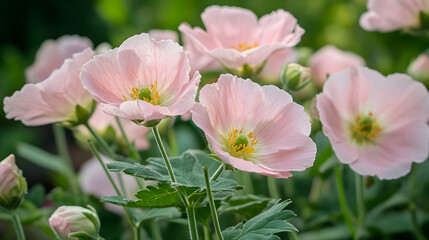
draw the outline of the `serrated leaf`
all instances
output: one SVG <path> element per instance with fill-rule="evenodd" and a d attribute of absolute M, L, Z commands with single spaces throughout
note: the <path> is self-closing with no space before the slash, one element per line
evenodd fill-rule
<path fill-rule="evenodd" d="M 158 183 L 157 187 L 152 186 L 148 186 L 147 189 L 140 191 L 136 193 L 136 197 L 140 199 L 136 200 L 133 200 L 122 196 L 104 197 L 101 198 L 102 201 L 124 206 L 138 208 L 162 208 L 182 205 L 178 192 L 167 183 Z"/>
<path fill-rule="evenodd" d="M 283 210 L 286 206 L 290 204 L 290 201 L 283 201 L 285 202 L 278 203 L 266 211 L 256 216 L 245 223 L 240 223 L 233 227 L 227 229 L 222 232 L 225 240 L 237 240 L 260 239 L 280 239 L 272 235 L 280 232 L 293 231 L 297 231 L 297 229 L 291 224 L 285 221 L 286 220 L 296 215 L 289 210 Z"/>
<path fill-rule="evenodd" d="M 268 204 L 274 200 L 270 198 L 261 197 L 253 195 L 242 195 L 240 196 L 234 196 L 229 199 L 228 200 L 225 205 L 222 206 L 219 210 L 221 214 L 226 212 L 237 213 L 244 215 L 248 219 L 249 219 L 261 213 L 265 209 L 267 208 Z"/>
<path fill-rule="evenodd" d="M 181 212 L 175 207 L 169 207 L 167 208 L 158 208 L 146 209 L 139 211 L 131 211 L 132 215 L 136 222 L 140 223 L 140 222 L 152 219 L 166 219 L 177 218 L 181 216 Z"/>
<path fill-rule="evenodd" d="M 108 168 L 112 171 L 122 171 L 127 174 L 143 178 L 148 180 L 152 180 L 169 183 L 181 192 L 185 194 L 191 201 L 199 201 L 205 194 L 205 182 L 202 170 L 203 166 L 207 166 L 209 170 L 209 175 L 213 175 L 220 165 L 218 161 L 214 160 L 208 156 L 205 152 L 197 150 L 188 150 L 180 156 L 171 158 L 170 160 L 177 182 L 175 183 L 171 183 L 168 172 L 163 159 L 161 158 L 149 158 L 148 165 L 122 163 L 116 163 L 108 164 Z M 216 193 L 223 192 L 234 192 L 242 188 L 233 180 L 221 177 L 218 180 L 211 183 L 212 192 Z"/>
<path fill-rule="evenodd" d="M 214 174 L 220 165 L 219 162 L 209 157 L 205 152 L 197 150 L 188 150 L 179 157 L 172 158 L 171 162 L 177 181 L 177 185 L 180 185 L 188 187 L 198 187 L 205 190 L 205 182 L 202 169 L 205 165 L 207 167 L 210 175 Z M 242 188 L 234 181 L 226 178 L 220 177 L 217 181 L 211 182 L 211 186 L 212 192 L 235 191 Z M 149 158 L 149 166 L 158 172 L 163 175 L 168 175 L 168 173 L 162 158 Z"/>

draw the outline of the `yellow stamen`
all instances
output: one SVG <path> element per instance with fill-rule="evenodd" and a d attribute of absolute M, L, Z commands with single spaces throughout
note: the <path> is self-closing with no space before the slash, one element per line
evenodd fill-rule
<path fill-rule="evenodd" d="M 351 128 L 352 134 L 352 138 L 359 144 L 367 142 L 373 142 L 373 141 L 378 135 L 382 130 L 377 121 L 373 116 L 373 112 L 369 112 L 367 116 L 357 116 L 354 123 L 353 122 Z"/>
<path fill-rule="evenodd" d="M 232 46 L 230 47 L 241 52 L 244 51 L 254 48 L 258 47 L 260 45 L 257 43 L 250 44 L 246 42 L 242 43 L 241 43 L 236 46 Z"/>
<path fill-rule="evenodd" d="M 132 87 L 131 89 L 130 98 L 131 100 L 135 100 L 139 99 L 150 103 L 154 105 L 158 105 L 159 104 L 160 94 L 158 90 L 157 81 L 154 81 L 154 83 L 150 85 L 150 98 L 146 97 L 139 98 L 139 91 L 140 89 L 136 87 Z M 127 97 L 123 95 L 122 96 L 124 100 L 124 101 L 128 101 Z"/>
<path fill-rule="evenodd" d="M 254 147 L 258 142 L 253 133 L 254 132 L 250 132 L 246 135 L 242 134 L 242 130 L 238 131 L 239 130 L 233 128 L 229 131 L 228 135 L 227 146 L 228 152 L 232 155 L 238 157 L 245 157 L 242 155 L 250 154 L 254 152 Z M 242 143 L 238 143 L 237 145 L 237 140 L 239 137 Z M 246 138 L 244 141 L 243 137 L 243 135 L 245 139 Z"/>

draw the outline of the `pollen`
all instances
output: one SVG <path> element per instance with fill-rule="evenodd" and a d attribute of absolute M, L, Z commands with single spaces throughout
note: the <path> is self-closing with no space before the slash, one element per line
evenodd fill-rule
<path fill-rule="evenodd" d="M 154 81 L 154 83 L 150 85 L 150 89 L 149 87 L 136 88 L 138 87 L 132 87 L 129 96 L 129 100 L 126 96 L 122 95 L 122 97 L 124 101 L 133 100 L 137 100 L 137 99 L 145 101 L 150 103 L 153 105 L 159 105 L 160 99 L 160 94 L 158 90 L 158 86 L 157 81 Z"/>
<path fill-rule="evenodd" d="M 259 45 L 259 44 L 255 42 L 256 43 L 250 44 L 246 42 L 242 43 L 241 43 L 235 46 L 231 46 L 231 48 L 237 50 L 241 52 L 254 48 L 258 47 Z"/>
<path fill-rule="evenodd" d="M 370 112 L 366 115 L 362 116 L 358 116 L 356 117 L 354 122 L 351 127 L 352 133 L 352 138 L 358 143 L 370 142 L 370 143 L 374 141 L 382 130 L 382 129 L 379 125 L 378 121 L 374 117 L 372 112 Z"/>
<path fill-rule="evenodd" d="M 243 130 L 239 130 L 234 128 L 229 131 L 226 145 L 227 149 L 226 149 L 232 156 L 244 158 L 245 155 L 253 153 L 255 150 L 254 146 L 258 143 L 258 141 L 252 132 L 246 133 L 248 134 L 243 133 Z"/>

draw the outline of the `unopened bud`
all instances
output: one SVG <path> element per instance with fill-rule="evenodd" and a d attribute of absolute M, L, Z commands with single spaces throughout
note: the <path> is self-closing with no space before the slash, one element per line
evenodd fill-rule
<path fill-rule="evenodd" d="M 412 77 L 428 86 L 429 86 L 429 50 L 426 51 L 426 52 L 419 55 L 409 66 L 407 71 Z"/>
<path fill-rule="evenodd" d="M 78 206 L 61 206 L 53 213 L 49 219 L 49 223 L 52 229 L 61 237 L 67 239 L 75 240 L 92 239 L 98 239 L 99 237 L 100 221 L 97 214 L 96 214 L 95 210 L 91 210 Z"/>
<path fill-rule="evenodd" d="M 308 68 L 295 63 L 288 63 L 287 65 L 283 67 L 280 76 L 280 80 L 283 86 L 286 90 L 291 90 L 296 91 L 301 89 L 304 87 L 311 81 L 312 77 L 310 69 Z"/>
<path fill-rule="evenodd" d="M 22 175 L 22 171 L 16 166 L 15 161 L 15 156 L 12 154 L 7 157 L 7 158 L 0 162 L 0 206 L 10 210 L 14 210 L 20 205 L 25 194 L 27 190 L 27 184 L 25 179 Z"/>

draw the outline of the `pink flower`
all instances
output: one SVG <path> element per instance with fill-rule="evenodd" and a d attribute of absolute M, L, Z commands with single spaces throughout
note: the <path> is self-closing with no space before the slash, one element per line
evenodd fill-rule
<path fill-rule="evenodd" d="M 293 175 L 288 171 L 302 171 L 311 166 L 315 160 L 316 146 L 309 136 L 311 129 L 309 119 L 305 113 L 303 107 L 293 102 L 291 96 L 284 91 L 274 86 L 260 86 L 249 79 L 245 80 L 229 74 L 220 75 L 217 83 L 206 85 L 200 92 L 200 103 L 196 103 L 192 109 L 192 118 L 196 125 L 204 131 L 208 141 L 214 151 L 221 160 L 240 170 L 257 173 L 278 178 L 286 178 Z"/>
<path fill-rule="evenodd" d="M 322 86 L 325 82 L 327 78 L 327 74 L 331 75 L 352 66 L 365 66 L 365 61 L 360 56 L 350 52 L 345 52 L 340 50 L 334 46 L 328 45 L 320 49 L 310 57 L 309 62 L 309 67 L 311 68 L 314 79 L 317 85 Z"/>
<path fill-rule="evenodd" d="M 418 80 L 427 81 L 429 80 L 429 57 L 428 55 L 424 53 L 425 54 L 420 54 L 410 65 L 408 68 L 408 73 L 410 74 Z"/>
<path fill-rule="evenodd" d="M 187 35 L 183 34 L 182 36 L 184 47 L 184 49 L 190 53 L 191 72 L 199 71 L 203 72 L 204 71 L 212 71 L 221 70 L 222 66 L 212 57 L 210 55 L 206 54 L 204 50 L 201 50 L 197 47 L 196 47 L 194 43 Z M 191 28 L 188 24 L 184 23 L 183 22 L 183 27 L 178 28 L 185 28 L 189 29 Z"/>
<path fill-rule="evenodd" d="M 85 208 L 78 206 L 61 206 L 53 213 L 49 219 L 49 223 L 52 229 L 62 238 L 76 240 L 81 239 L 81 238 L 69 236 L 72 234 L 80 232 L 88 235 L 88 239 L 95 239 L 98 235 L 99 230 L 100 226 L 100 221 L 96 213 Z M 83 213 L 91 215 L 95 221 L 94 223 L 86 216 Z"/>
<path fill-rule="evenodd" d="M 127 39 L 120 47 L 97 56 L 91 61 L 84 65 L 80 76 L 84 86 L 91 94 L 96 101 L 100 103 L 104 112 L 108 114 L 131 120 L 141 120 L 144 125 L 149 121 L 162 119 L 168 116 L 177 116 L 185 113 L 193 106 L 201 75 L 197 72 L 190 78 L 190 68 L 188 56 L 182 47 L 170 40 L 156 41 L 144 33 Z"/>
<path fill-rule="evenodd" d="M 273 53 L 267 61 L 264 67 L 260 73 L 259 76 L 267 82 L 279 82 L 279 77 L 282 67 L 291 62 L 296 62 L 298 57 L 297 54 L 293 48 L 286 48 L 288 49 L 281 50 L 274 53 Z"/>
<path fill-rule="evenodd" d="M 79 174 L 79 180 L 82 191 L 86 194 L 91 194 L 99 198 L 103 196 L 115 196 L 116 193 L 109 180 L 106 174 L 98 160 L 94 157 L 82 164 Z M 127 175 L 122 175 L 125 188 L 127 196 L 132 198 L 134 194 L 138 189 L 136 181 L 134 177 Z M 122 207 L 112 204 L 104 203 L 106 208 L 116 213 L 121 214 L 123 213 Z M 103 161 L 105 164 L 110 163 L 114 161 L 104 156 L 101 156 Z M 112 177 L 118 186 L 119 183 L 116 176 L 114 175 L 118 173 L 113 173 Z"/>
<path fill-rule="evenodd" d="M 53 71 L 59 68 L 63 65 L 65 59 L 72 58 L 73 54 L 80 52 L 88 48 L 92 48 L 92 44 L 90 40 L 86 38 L 74 35 L 72 36 L 63 36 L 56 40 L 46 40 L 41 46 L 36 55 L 36 59 L 34 64 L 27 68 L 25 73 L 27 82 L 32 83 L 37 83 L 42 81 L 49 77 Z"/>
<path fill-rule="evenodd" d="M 165 30 L 153 29 L 148 32 L 149 36 L 153 38 L 158 41 L 163 40 L 167 40 L 169 39 L 175 42 L 178 42 L 178 36 L 177 32 L 170 30 Z"/>
<path fill-rule="evenodd" d="M 24 124 L 30 126 L 34 126 L 66 121 L 73 120 L 75 108 L 79 105 L 85 108 L 91 106 L 91 96 L 83 87 L 79 77 L 80 70 L 83 64 L 87 62 L 94 56 L 94 52 L 89 48 L 81 52 L 74 54 L 72 58 L 66 59 L 60 69 L 55 70 L 46 80 L 35 84 L 26 84 L 20 91 L 16 91 L 12 96 L 4 98 L 4 110 L 6 114 L 6 118 L 19 120 Z"/>
<path fill-rule="evenodd" d="M 367 4 L 368 11 L 363 14 L 360 19 L 360 24 L 362 28 L 368 31 L 373 31 L 388 32 L 402 29 L 420 27 L 420 17 L 419 19 L 420 12 L 429 13 L 429 0 L 369 0 Z"/>
<path fill-rule="evenodd" d="M 16 209 L 20 204 L 27 190 L 27 186 L 25 178 L 22 175 L 22 173 L 15 163 L 15 157 L 12 153 L 6 158 L 0 162 L 0 206 L 1 206 L 7 209 Z"/>
<path fill-rule="evenodd" d="M 289 48 L 294 46 L 299 42 L 304 31 L 297 23 L 297 21 L 290 13 L 280 10 L 264 16 L 258 21 L 257 16 L 249 10 L 236 7 L 230 7 L 210 6 L 203 12 L 201 16 L 207 31 L 197 27 L 192 29 L 186 24 L 180 24 L 179 29 L 192 43 L 196 49 L 209 55 L 223 65 L 229 68 L 239 68 L 246 64 L 252 67 L 259 67 L 276 51 Z"/>
<path fill-rule="evenodd" d="M 343 163 L 349 164 L 352 169 L 362 175 L 376 176 L 381 179 L 394 179 L 406 175 L 410 170 L 412 162 L 422 162 L 428 157 L 429 147 L 429 127 L 427 123 L 429 116 L 429 94 L 423 85 L 404 74 L 393 74 L 386 77 L 373 70 L 363 67 L 353 67 L 331 76 L 324 86 L 323 93 L 317 95 L 317 106 L 325 134 L 329 139 L 338 158 Z"/>

